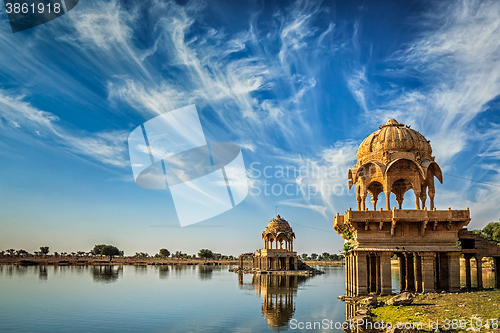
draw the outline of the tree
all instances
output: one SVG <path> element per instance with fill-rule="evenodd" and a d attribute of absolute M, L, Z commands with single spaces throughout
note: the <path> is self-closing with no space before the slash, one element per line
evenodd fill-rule
<path fill-rule="evenodd" d="M 209 259 L 214 257 L 214 255 L 212 251 L 208 249 L 202 249 L 198 252 L 198 256 L 201 258 Z"/>
<path fill-rule="evenodd" d="M 302 260 L 306 260 L 308 256 L 308 254 L 304 253 L 302 253 L 301 256 Z"/>
<path fill-rule="evenodd" d="M 170 256 L 170 252 L 167 249 L 163 248 L 161 249 L 160 249 L 159 253 L 161 257 L 168 257 Z"/>
<path fill-rule="evenodd" d="M 330 254 L 327 252 L 323 252 L 322 254 L 323 260 L 324 260 L 326 261 L 330 259 Z"/>
<path fill-rule="evenodd" d="M 480 235 L 487 239 L 496 243 L 500 245 L 500 222 L 492 222 L 487 225 L 481 230 Z"/>
<path fill-rule="evenodd" d="M 102 248 L 101 253 L 101 255 L 109 256 L 109 260 L 112 261 L 112 257 L 116 255 L 120 255 L 120 251 L 117 247 L 110 245 L 106 245 Z"/>
<path fill-rule="evenodd" d="M 335 254 L 331 254 L 329 257 L 330 260 L 333 261 L 339 261 L 343 260 L 343 256 L 341 255 Z"/>
<path fill-rule="evenodd" d="M 318 256 L 316 253 L 312 253 L 311 255 L 311 259 L 314 260 L 316 260 Z"/>
<path fill-rule="evenodd" d="M 43 255 L 47 255 L 49 252 L 49 247 L 47 246 L 42 246 L 40 247 L 40 251 Z"/>
<path fill-rule="evenodd" d="M 11 249 L 6 250 L 6 252 L 8 252 L 11 257 L 15 255 L 13 254 L 17 251 L 16 250 L 11 248 Z"/>
<path fill-rule="evenodd" d="M 102 248 L 106 246 L 106 244 L 102 244 L 98 245 L 95 245 L 92 251 L 91 251 L 93 255 L 101 255 L 102 257 Z"/>

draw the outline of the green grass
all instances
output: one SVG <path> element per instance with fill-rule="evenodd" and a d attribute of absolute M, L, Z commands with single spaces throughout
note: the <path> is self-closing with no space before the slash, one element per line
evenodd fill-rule
<path fill-rule="evenodd" d="M 394 306 L 389 306 L 379 307 L 371 310 L 376 321 L 390 322 L 394 324 L 401 322 L 422 322 L 426 329 L 430 320 L 434 323 L 437 319 L 440 324 L 445 324 L 445 319 L 467 320 L 469 328 L 470 326 L 470 320 L 473 319 L 473 324 L 478 319 L 486 320 L 497 319 L 500 327 L 500 290 L 493 291 L 482 291 L 467 293 L 449 293 L 439 294 L 435 293 L 431 294 L 417 295 L 412 305 L 399 308 Z M 483 327 L 480 332 L 500 332 L 500 329 L 486 329 Z M 392 296 L 386 296 L 384 297 L 379 297 L 379 300 L 386 301 Z M 457 329 L 452 332 L 466 332 L 466 329 Z"/>

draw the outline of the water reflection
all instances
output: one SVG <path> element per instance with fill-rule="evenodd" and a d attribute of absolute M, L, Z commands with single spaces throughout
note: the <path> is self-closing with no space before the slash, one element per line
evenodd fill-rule
<path fill-rule="evenodd" d="M 159 274 L 159 278 L 162 279 L 167 279 L 169 276 L 170 270 L 168 265 L 164 265 L 166 266 L 158 266 Z"/>
<path fill-rule="evenodd" d="M 296 297 L 298 286 L 308 280 L 310 276 L 285 275 L 263 274 L 265 275 L 257 274 L 252 275 L 252 281 L 250 285 L 243 282 L 243 274 L 239 274 L 238 279 L 240 286 L 252 286 L 255 292 L 264 299 L 261 309 L 263 316 L 274 331 L 279 331 L 286 330 L 288 323 L 293 317 L 295 310 L 294 298 Z"/>
<path fill-rule="evenodd" d="M 46 281 L 48 278 L 48 273 L 46 267 L 47 266 L 39 266 L 39 272 L 38 277 L 40 281 Z"/>
<path fill-rule="evenodd" d="M 146 265 L 134 265 L 136 274 L 146 274 L 148 269 L 148 266 Z"/>
<path fill-rule="evenodd" d="M 483 268 L 482 272 L 483 288 L 494 288 L 495 284 L 495 273 L 493 269 L 489 268 Z M 477 288 L 477 269 L 475 263 L 475 261 L 471 261 L 471 288 Z M 460 273 L 461 277 L 460 282 L 460 286 L 465 289 L 466 285 L 466 274 L 465 267 L 461 267 Z"/>
<path fill-rule="evenodd" d="M 112 283 L 117 281 L 123 273 L 123 266 L 92 266 L 91 271 L 92 269 L 92 275 L 94 282 L 103 283 Z"/>
<path fill-rule="evenodd" d="M 216 266 L 199 266 L 198 269 L 198 275 L 200 280 L 208 280 L 212 279 L 214 270 L 220 271 L 221 270 L 220 267 Z"/>

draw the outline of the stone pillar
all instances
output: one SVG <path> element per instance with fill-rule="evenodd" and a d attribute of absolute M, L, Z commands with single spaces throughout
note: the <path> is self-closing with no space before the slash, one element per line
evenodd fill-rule
<path fill-rule="evenodd" d="M 376 211 L 376 206 L 378 198 L 379 197 L 374 196 L 376 195 L 371 194 L 371 201 L 373 208 L 374 211 Z"/>
<path fill-rule="evenodd" d="M 424 186 L 423 191 L 421 191 L 420 197 L 422 205 L 422 209 L 425 209 L 426 205 L 426 200 L 427 196 L 426 193 L 426 189 Z"/>
<path fill-rule="evenodd" d="M 355 279 L 356 291 L 356 295 L 368 295 L 369 293 L 367 282 L 367 256 L 364 252 L 355 254 L 355 270 L 356 274 Z"/>
<path fill-rule="evenodd" d="M 296 257 L 294 257 L 294 270 L 298 270 L 298 258 Z"/>
<path fill-rule="evenodd" d="M 390 192 L 391 194 L 390 190 L 388 191 L 384 191 L 386 196 L 386 210 L 389 210 L 387 211 L 391 210 L 390 205 Z"/>
<path fill-rule="evenodd" d="M 366 283 L 368 292 L 369 294 L 371 291 L 371 257 L 369 254 L 367 257 L 367 279 Z"/>
<path fill-rule="evenodd" d="M 466 286 L 467 290 L 470 290 L 471 288 L 471 267 L 470 262 L 471 256 L 470 254 L 466 254 L 464 255 L 465 259 L 465 266 L 466 282 Z"/>
<path fill-rule="evenodd" d="M 483 288 L 482 269 L 482 256 L 476 255 L 475 258 L 476 258 L 477 276 L 477 286 L 478 290 L 484 289 Z"/>
<path fill-rule="evenodd" d="M 381 292 L 381 281 L 380 260 L 380 256 L 377 252 L 375 259 L 376 257 L 376 288 L 375 292 L 378 294 L 382 293 Z"/>
<path fill-rule="evenodd" d="M 500 288 L 500 257 L 495 257 L 494 260 L 495 278 L 495 288 Z"/>
<path fill-rule="evenodd" d="M 399 259 L 400 279 L 400 291 L 402 292 L 407 290 L 406 279 L 406 262 L 405 257 L 403 253 L 399 254 L 398 255 Z"/>
<path fill-rule="evenodd" d="M 380 254 L 380 270 L 381 286 L 381 290 L 380 294 L 383 295 L 390 295 L 392 292 L 391 268 L 391 258 L 392 254 L 389 252 L 383 252 L 381 253 Z"/>
<path fill-rule="evenodd" d="M 419 210 L 420 208 L 420 191 L 414 191 L 414 192 L 416 199 L 416 207 L 415 209 Z"/>
<path fill-rule="evenodd" d="M 352 253 L 351 255 L 350 253 L 347 257 L 349 265 L 348 277 L 347 277 L 349 292 L 349 296 L 353 296 L 354 292 L 353 283 L 353 278 L 352 278 L 354 266 L 353 257 Z"/>
<path fill-rule="evenodd" d="M 430 210 L 433 210 L 434 208 L 434 204 L 435 190 L 433 186 L 431 187 L 429 187 L 428 191 L 430 202 Z"/>
<path fill-rule="evenodd" d="M 364 192 L 361 196 L 361 201 L 362 209 L 360 210 L 365 211 L 366 207 L 365 201 L 366 197 L 366 195 Z"/>
<path fill-rule="evenodd" d="M 422 293 L 436 292 L 435 285 L 435 253 L 431 252 L 421 252 L 422 268 Z"/>
<path fill-rule="evenodd" d="M 351 278 L 351 292 L 354 297 L 356 292 L 355 287 L 355 278 L 356 270 L 355 263 L 356 265 L 355 259 L 356 259 L 353 252 L 351 259 L 351 275 L 350 280 Z"/>
<path fill-rule="evenodd" d="M 290 258 L 287 257 L 286 259 L 286 263 L 285 267 L 287 271 L 290 270 Z"/>
<path fill-rule="evenodd" d="M 345 292 L 346 296 L 350 296 L 349 293 L 349 272 L 350 274 L 349 267 L 350 267 L 349 260 L 349 256 L 345 256 L 344 258 L 345 262 L 345 266 L 344 264 L 345 269 L 344 274 L 345 272 Z"/>
<path fill-rule="evenodd" d="M 415 292 L 415 280 L 414 269 L 413 254 L 411 253 L 407 253 L 405 254 L 406 268 L 406 290 L 410 291 L 411 292 Z"/>
<path fill-rule="evenodd" d="M 451 292 L 459 292 L 460 290 L 460 257 L 461 253 L 459 252 L 451 252 L 447 254 L 449 259 L 448 264 L 449 273 L 448 271 L 448 275 L 449 277 L 448 286 L 448 290 Z"/>
<path fill-rule="evenodd" d="M 351 255 L 350 262 L 351 260 L 350 276 L 350 280 L 351 296 L 355 296 L 355 258 L 353 252 Z"/>
<path fill-rule="evenodd" d="M 358 183 L 357 188 L 356 194 L 357 206 L 359 212 L 361 209 L 361 201 L 360 190 L 360 186 Z"/>
<path fill-rule="evenodd" d="M 419 253 L 414 253 L 415 270 L 416 284 L 416 291 L 417 293 L 421 293 L 422 291 L 422 270 L 421 257 L 417 254 Z"/>

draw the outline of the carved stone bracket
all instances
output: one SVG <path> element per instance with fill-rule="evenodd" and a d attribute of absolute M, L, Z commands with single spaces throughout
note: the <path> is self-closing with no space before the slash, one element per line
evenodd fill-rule
<path fill-rule="evenodd" d="M 425 234 L 425 230 L 427 226 L 428 222 L 429 221 L 423 221 L 421 225 L 421 233 L 420 231 L 421 236 L 424 236 Z"/>

